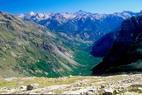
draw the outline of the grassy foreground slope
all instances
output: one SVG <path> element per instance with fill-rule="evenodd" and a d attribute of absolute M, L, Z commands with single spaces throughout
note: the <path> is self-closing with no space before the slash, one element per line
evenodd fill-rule
<path fill-rule="evenodd" d="M 15 78 L 17 77 L 9 78 L 0 78 L 0 93 L 3 94 L 66 94 L 89 95 L 87 94 L 92 95 L 142 95 L 142 74 L 138 74 L 134 75 L 125 75 L 109 76 L 105 77 L 89 76 L 74 76 L 70 77 L 54 78 L 37 77 L 33 77 Z M 33 88 L 29 90 L 29 86 L 30 84 Z"/>

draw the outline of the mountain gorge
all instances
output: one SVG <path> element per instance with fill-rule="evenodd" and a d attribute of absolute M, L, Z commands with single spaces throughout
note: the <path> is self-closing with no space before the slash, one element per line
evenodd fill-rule
<path fill-rule="evenodd" d="M 0 74 L 2 77 L 25 76 L 36 76 L 41 77 L 39 76 L 50 77 L 56 77 L 72 75 L 92 75 L 90 70 L 103 60 L 100 58 L 106 55 L 108 50 L 113 47 L 113 43 L 119 38 L 119 33 L 117 33 L 122 30 L 118 28 L 121 22 L 127 18 L 137 15 L 137 13 L 129 12 L 130 11 L 125 11 L 121 13 L 107 14 L 95 14 L 87 12 L 81 11 L 73 13 L 35 13 L 31 12 L 30 14 L 22 14 L 17 16 L 7 13 L 0 11 L 0 45 L 1 43 L 0 50 Z M 92 55 L 89 53 L 91 49 L 90 46 L 94 41 L 96 41 L 93 48 Z M 103 38 L 97 41 L 96 40 L 103 36 Z M 96 53 L 97 51 L 97 56 L 93 57 Z M 117 32 L 112 31 L 114 28 Z"/>
<path fill-rule="evenodd" d="M 56 77 L 70 75 L 78 75 L 84 72 L 86 72 L 82 74 L 89 74 L 89 72 L 87 72 L 89 68 L 86 69 L 86 66 L 90 66 L 87 64 L 88 60 L 86 62 L 83 60 L 80 61 L 78 58 L 79 58 L 86 55 L 91 58 L 92 57 L 92 60 L 88 61 L 91 63 L 94 60 L 92 56 L 88 53 L 84 50 L 76 46 L 78 43 L 73 42 L 68 39 L 64 39 L 58 36 L 53 32 L 51 32 L 46 28 L 33 22 L 25 21 L 21 19 L 16 16 L 0 11 L 0 69 L 0 75 L 3 77 L 24 76 L 37 76 Z"/>
<path fill-rule="evenodd" d="M 65 37 L 69 38 L 73 40 L 75 40 L 86 43 L 92 43 L 100 38 L 107 33 L 119 27 L 122 21 L 129 17 L 137 15 L 139 13 L 136 13 L 128 11 L 124 11 L 119 13 L 109 14 L 101 14 L 86 12 L 81 10 L 77 12 L 68 13 L 70 12 L 58 13 L 36 13 L 32 12 L 28 14 L 21 14 L 17 16 L 25 20 L 29 21 L 33 21 L 46 27 L 52 31 L 54 31 L 59 34 Z"/>
<path fill-rule="evenodd" d="M 93 74 L 96 75 L 113 74 L 128 73 L 138 73 L 142 71 L 142 12 L 139 12 L 141 13 L 137 16 L 132 17 L 122 22 L 121 27 L 122 28 L 118 31 L 118 35 L 115 39 L 111 44 L 111 45 L 108 50 L 102 62 L 100 63 L 91 70 L 93 70 Z M 91 53 L 97 53 L 95 52 L 91 51 L 93 52 Z"/>

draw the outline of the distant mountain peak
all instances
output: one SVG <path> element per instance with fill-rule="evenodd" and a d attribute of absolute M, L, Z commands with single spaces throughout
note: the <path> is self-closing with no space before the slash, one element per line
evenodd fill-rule
<path fill-rule="evenodd" d="M 1 14 L 3 12 L 1 11 L 0 11 Z"/>
<path fill-rule="evenodd" d="M 84 12 L 86 11 L 80 10 L 77 12 Z"/>
<path fill-rule="evenodd" d="M 142 9 L 139 14 L 141 17 L 142 15 Z"/>
<path fill-rule="evenodd" d="M 121 13 L 123 12 L 111 14 L 101 14 L 86 12 L 82 10 L 80 10 L 76 12 L 70 12 L 52 13 L 36 13 L 32 12 L 29 14 L 21 15 L 17 15 L 20 17 L 24 19 L 24 20 L 33 21 L 37 23 L 45 26 L 51 30 L 63 32 L 64 34 L 64 31 L 68 36 L 72 36 L 76 39 L 77 37 L 77 41 L 79 39 L 87 41 L 93 41 L 97 39 L 106 32 L 110 32 L 113 29 L 117 28 L 123 20 L 124 20 L 131 17 L 131 16 L 138 15 L 138 12 L 137 14 L 132 12 L 130 14 L 126 12 L 127 13 Z M 103 29 L 107 26 L 109 28 L 105 29 Z M 67 31 L 69 32 L 65 32 L 66 31 Z"/>
<path fill-rule="evenodd" d="M 121 12 L 123 13 L 127 12 L 125 13 L 131 13 L 133 11 L 125 11 Z"/>
<path fill-rule="evenodd" d="M 34 16 L 35 14 L 36 13 L 32 11 L 28 14 L 31 16 Z"/>

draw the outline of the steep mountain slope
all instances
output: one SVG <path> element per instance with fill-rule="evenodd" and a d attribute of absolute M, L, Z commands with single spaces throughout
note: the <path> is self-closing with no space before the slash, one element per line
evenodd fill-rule
<path fill-rule="evenodd" d="M 35 23 L 27 21 L 23 21 L 23 20 L 13 15 L 0 11 L 0 75 L 3 77 L 24 76 L 40 76 L 55 77 L 73 74 L 73 75 L 77 75 L 85 70 L 88 70 L 89 68 L 86 69 L 86 62 L 82 61 L 76 58 L 83 56 L 79 55 L 82 51 L 84 55 L 86 55 L 91 58 L 88 53 L 84 50 L 76 48 L 73 48 L 77 45 L 67 39 L 65 40 L 59 37 L 55 34 L 51 32 L 46 28 Z M 90 73 L 88 72 L 83 75 Z M 94 60 L 93 58 L 90 62 Z M 79 69 L 82 68 L 82 71 Z"/>
<path fill-rule="evenodd" d="M 95 42 L 94 43 L 92 49 L 91 54 L 96 57 L 104 57 L 112 46 L 114 41 L 116 40 L 118 35 L 118 31 L 112 31 L 114 32 L 110 32 L 106 34 L 101 38 L 97 41 Z"/>
<path fill-rule="evenodd" d="M 139 13 L 128 12 L 130 11 L 125 11 L 120 13 L 108 14 L 102 14 L 92 13 L 82 11 L 71 13 L 66 12 L 64 13 L 36 13 L 32 12 L 28 14 L 23 14 L 17 15 L 23 19 L 29 21 L 33 21 L 40 24 L 45 26 L 50 29 L 50 30 L 55 31 L 59 33 L 64 36 L 68 36 L 66 37 L 79 41 L 84 42 L 93 42 L 100 38 L 102 36 L 106 33 L 111 31 L 120 26 L 121 22 L 127 18 L 131 17 L 132 16 L 136 15 Z"/>
<path fill-rule="evenodd" d="M 112 47 L 108 52 L 108 53 L 104 58 L 102 62 L 95 67 L 93 69 L 93 73 L 94 75 L 109 74 L 113 73 L 111 74 L 126 72 L 130 73 L 131 72 L 135 73 L 137 72 L 141 72 L 142 70 L 142 12 L 138 15 L 140 16 L 133 17 L 124 21 L 123 22 L 121 26 L 121 31 L 120 29 L 119 34 L 117 38 L 114 42 Z"/>

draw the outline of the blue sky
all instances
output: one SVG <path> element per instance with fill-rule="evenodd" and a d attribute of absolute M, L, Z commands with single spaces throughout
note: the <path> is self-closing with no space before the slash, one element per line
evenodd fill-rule
<path fill-rule="evenodd" d="M 99 13 L 107 13 L 120 12 L 126 10 L 130 11 L 139 12 L 141 9 L 142 11 L 142 0 L 0 0 L 0 10 L 15 14 L 23 13 L 27 13 L 31 11 L 38 12 L 71 12 L 75 12 L 79 10 L 83 10 L 88 12 Z"/>

